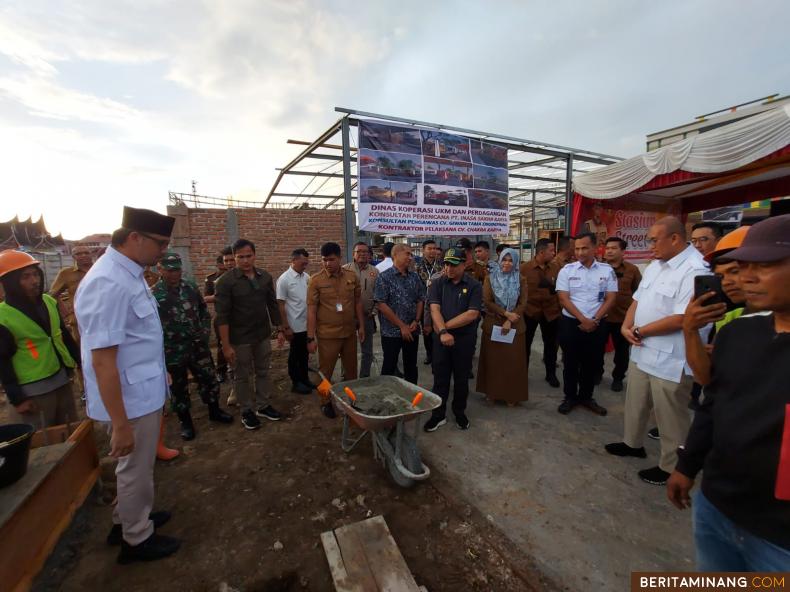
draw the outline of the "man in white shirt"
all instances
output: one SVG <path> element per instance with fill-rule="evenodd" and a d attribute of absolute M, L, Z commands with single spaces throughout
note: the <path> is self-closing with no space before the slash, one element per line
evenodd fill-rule
<path fill-rule="evenodd" d="M 124 207 L 122 228 L 113 233 L 111 245 L 85 276 L 76 292 L 75 311 L 81 336 L 81 346 L 88 417 L 111 425 L 110 455 L 119 459 L 116 469 L 118 500 L 113 513 L 114 526 L 107 539 L 109 544 L 120 544 L 119 564 L 160 559 L 176 552 L 181 544 L 178 539 L 156 534 L 155 529 L 171 518 L 168 512 L 151 512 L 154 495 L 153 472 L 162 411 L 168 391 L 162 332 L 157 304 L 144 279 L 145 266 L 155 265 L 167 248 L 175 219 L 152 211 Z"/>
<path fill-rule="evenodd" d="M 376 265 L 376 269 L 380 273 L 393 266 L 393 261 L 391 255 L 394 243 L 390 242 L 386 242 L 383 246 L 383 251 L 385 259 Z"/>
<path fill-rule="evenodd" d="M 597 238 L 594 233 L 585 233 L 575 238 L 574 248 L 577 261 L 567 264 L 560 270 L 556 282 L 556 288 L 562 311 L 558 331 L 559 343 L 563 351 L 563 386 L 565 398 L 558 408 L 558 413 L 567 414 L 578 404 L 598 415 L 607 415 L 607 410 L 598 404 L 592 396 L 598 372 L 603 363 L 607 333 L 604 320 L 610 308 L 614 305 L 619 287 L 612 266 L 595 259 Z"/>
<path fill-rule="evenodd" d="M 632 346 L 628 371 L 628 381 L 624 414 L 624 441 L 608 444 L 604 448 L 612 455 L 646 458 L 643 442 L 651 407 L 654 411 L 660 433 L 661 455 L 658 466 L 639 471 L 639 477 L 645 482 L 663 486 L 677 463 L 677 448 L 684 443 L 690 424 L 689 404 L 692 381 L 690 369 L 686 367 L 684 338 L 682 332 L 683 315 L 694 291 L 694 276 L 710 274 L 703 259 L 695 246 L 687 244 L 685 226 L 676 217 L 666 217 L 657 221 L 649 230 L 648 243 L 652 245 L 654 260 L 645 270 L 621 329 L 622 333 Z"/>
<path fill-rule="evenodd" d="M 290 344 L 288 360 L 288 370 L 292 383 L 292 392 L 300 394 L 310 394 L 314 386 L 309 379 L 308 371 L 307 328 L 307 288 L 310 276 L 305 271 L 309 263 L 309 254 L 303 247 L 292 251 L 291 266 L 278 279 L 276 285 L 276 296 L 284 324 L 283 330 L 278 336 L 279 341 L 287 340 Z"/>

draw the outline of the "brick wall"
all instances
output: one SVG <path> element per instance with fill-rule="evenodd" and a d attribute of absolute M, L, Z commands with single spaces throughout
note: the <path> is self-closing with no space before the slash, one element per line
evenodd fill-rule
<path fill-rule="evenodd" d="M 177 243 L 188 249 L 192 273 L 201 286 L 204 278 L 215 270 L 215 259 L 220 250 L 229 243 L 229 237 L 234 236 L 251 240 L 256 246 L 256 265 L 270 272 L 275 280 L 290 264 L 290 253 L 296 248 L 305 248 L 310 254 L 310 265 L 307 271 L 312 274 L 320 270 L 320 245 L 329 241 L 338 242 L 345 252 L 344 229 L 344 210 L 298 210 L 241 208 L 234 210 L 235 216 L 228 216 L 227 209 L 187 209 L 181 211 L 186 219 L 178 228 L 185 236 L 178 237 Z M 237 228 L 228 228 L 233 224 Z"/>

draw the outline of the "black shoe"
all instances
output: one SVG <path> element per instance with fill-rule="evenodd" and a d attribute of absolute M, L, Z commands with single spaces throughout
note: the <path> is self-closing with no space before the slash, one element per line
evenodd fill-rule
<path fill-rule="evenodd" d="M 186 441 L 194 440 L 196 433 L 190 412 L 188 411 L 177 412 L 181 427 L 181 438 Z"/>
<path fill-rule="evenodd" d="M 336 417 L 336 413 L 331 401 L 321 405 L 321 410 L 324 415 L 328 418 L 333 419 Z"/>
<path fill-rule="evenodd" d="M 655 440 L 660 440 L 659 428 L 655 427 L 648 431 L 648 437 Z"/>
<path fill-rule="evenodd" d="M 646 458 L 646 452 L 644 447 L 638 448 L 634 448 L 629 446 L 623 442 L 605 444 L 605 450 L 610 454 L 617 456 L 624 457 L 629 456 L 639 458 Z"/>
<path fill-rule="evenodd" d="M 552 374 L 548 374 L 545 379 L 549 384 L 551 386 L 555 388 L 559 388 L 560 387 L 560 383 L 556 376 L 557 375 Z"/>
<path fill-rule="evenodd" d="M 255 430 L 260 428 L 261 424 L 256 415 L 252 410 L 247 410 L 242 413 L 241 419 L 243 427 L 249 430 Z"/>
<path fill-rule="evenodd" d="M 267 405 L 269 406 L 259 408 L 255 413 L 256 416 L 268 419 L 272 421 L 278 421 L 282 419 L 282 414 L 275 409 L 271 405 Z"/>
<path fill-rule="evenodd" d="M 641 480 L 654 485 L 665 485 L 671 473 L 664 471 L 657 466 L 651 468 L 639 471 L 638 474 Z"/>
<path fill-rule="evenodd" d="M 469 429 L 470 425 L 470 421 L 464 413 L 458 413 L 455 417 L 457 427 L 461 430 L 465 430 Z"/>
<path fill-rule="evenodd" d="M 441 426 L 446 424 L 446 418 L 437 416 L 433 416 L 424 424 L 423 428 L 425 432 L 432 432 L 437 430 Z"/>
<path fill-rule="evenodd" d="M 427 357 L 423 360 L 423 364 L 426 365 L 430 365 L 432 364 L 432 360 L 431 357 Z"/>
<path fill-rule="evenodd" d="M 311 393 L 312 389 L 308 386 L 298 382 L 292 383 L 291 392 L 303 395 L 307 395 Z"/>
<path fill-rule="evenodd" d="M 580 402 L 580 405 L 586 408 L 593 413 L 600 416 L 607 416 L 607 409 L 599 405 L 593 398 L 592 398 L 587 400 Z"/>
<path fill-rule="evenodd" d="M 558 407 L 558 412 L 565 415 L 569 414 L 575 406 L 577 404 L 573 402 L 566 398 L 562 402 Z"/>
<path fill-rule="evenodd" d="M 154 529 L 159 528 L 168 522 L 173 514 L 167 511 L 157 511 L 149 514 L 149 518 L 154 524 Z M 114 524 L 106 539 L 107 545 L 116 546 L 121 544 L 123 540 L 122 535 L 122 526 L 119 524 Z"/>
<path fill-rule="evenodd" d="M 611 387 L 612 392 L 622 392 L 624 387 L 622 379 L 613 379 Z"/>
<path fill-rule="evenodd" d="M 314 390 L 316 389 L 318 385 L 308 380 L 304 380 L 306 381 L 302 381 L 302 383 L 312 390 Z"/>
<path fill-rule="evenodd" d="M 210 421 L 221 423 L 229 424 L 233 422 L 233 416 L 220 408 L 218 402 L 208 405 L 209 413 L 208 417 Z"/>
<path fill-rule="evenodd" d="M 137 545 L 130 545 L 124 541 L 121 542 L 121 549 L 117 558 L 118 564 L 127 564 L 137 561 L 152 561 L 164 558 L 173 554 L 179 549 L 181 542 L 179 539 L 154 533 L 148 539 Z"/>

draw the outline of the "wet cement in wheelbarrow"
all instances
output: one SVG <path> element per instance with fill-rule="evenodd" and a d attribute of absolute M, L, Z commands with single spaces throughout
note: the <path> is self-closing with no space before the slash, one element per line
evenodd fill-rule
<path fill-rule="evenodd" d="M 353 389 L 354 395 L 358 398 L 354 404 L 354 408 L 366 415 L 377 416 L 392 416 L 411 412 L 420 407 L 413 408 L 411 403 L 400 396 L 392 389 L 378 385 L 361 385 Z M 348 403 L 349 399 L 346 395 L 345 399 Z"/>

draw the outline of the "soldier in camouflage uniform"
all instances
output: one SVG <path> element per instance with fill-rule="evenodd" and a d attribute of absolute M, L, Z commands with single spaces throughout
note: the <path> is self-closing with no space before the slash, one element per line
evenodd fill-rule
<path fill-rule="evenodd" d="M 164 344 L 167 369 L 172 378 L 172 408 L 177 414 L 181 423 L 181 437 L 185 440 L 192 440 L 196 434 L 190 411 L 190 399 L 187 369 L 197 382 L 201 399 L 209 407 L 209 420 L 224 423 L 232 423 L 233 417 L 219 408 L 218 402 L 219 388 L 209 347 L 209 338 L 211 327 L 211 318 L 206 305 L 197 287 L 193 282 L 182 279 L 182 261 L 178 254 L 169 251 L 158 264 L 161 278 L 151 289 L 157 301 L 164 334 Z"/>

